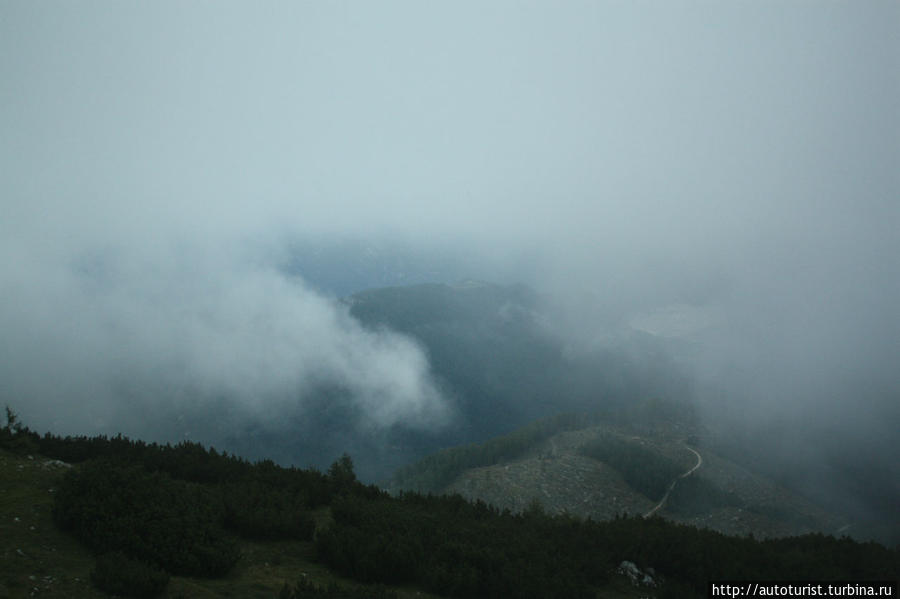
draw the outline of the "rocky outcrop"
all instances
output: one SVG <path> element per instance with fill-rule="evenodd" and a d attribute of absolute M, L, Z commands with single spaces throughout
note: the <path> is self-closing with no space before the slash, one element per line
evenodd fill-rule
<path fill-rule="evenodd" d="M 656 577 L 656 571 L 652 568 L 648 568 L 642 571 L 634 562 L 625 560 L 620 563 L 617 569 L 617 573 L 621 574 L 627 577 L 634 586 L 651 587 L 657 587 L 659 583 Z"/>

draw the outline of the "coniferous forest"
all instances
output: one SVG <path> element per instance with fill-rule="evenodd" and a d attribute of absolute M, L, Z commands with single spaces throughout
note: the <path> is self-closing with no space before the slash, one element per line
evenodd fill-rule
<path fill-rule="evenodd" d="M 280 596 L 286 599 L 309 597 L 392 597 L 389 585 L 412 584 L 443 597 L 590 598 L 613 577 L 623 559 L 658 572 L 658 597 L 704 596 L 708 580 L 737 579 L 780 580 L 895 580 L 900 572 L 900 555 L 896 549 L 819 534 L 773 540 L 732 537 L 658 519 L 623 515 L 611 521 L 601 522 L 545 513 L 537 503 L 520 515 L 458 497 L 405 493 L 395 496 L 356 480 L 351 457 L 345 454 L 326 472 L 280 467 L 269 461 L 253 463 L 194 443 L 161 445 L 123 438 L 41 436 L 17 424 L 7 424 L 0 437 L 4 450 L 38 454 L 76 464 L 65 476 L 56 496 L 53 515 L 56 524 L 76 537 L 96 555 L 93 584 L 111 594 L 151 598 L 163 591 L 170 576 L 220 577 L 228 574 L 241 558 L 237 539 L 312 539 L 318 560 L 336 573 L 359 583 L 359 588 L 318 587 L 302 579 L 284 586 Z M 312 512 L 325 510 L 329 517 L 317 526 Z"/>

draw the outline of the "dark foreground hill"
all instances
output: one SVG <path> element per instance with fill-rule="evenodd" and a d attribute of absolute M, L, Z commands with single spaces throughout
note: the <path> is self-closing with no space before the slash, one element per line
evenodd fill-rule
<path fill-rule="evenodd" d="M 327 473 L 278 467 L 271 462 L 252 463 L 190 443 L 163 446 L 120 438 L 57 438 L 6 425 L 0 432 L 0 485 L 2 492 L 0 593 L 7 596 L 88 597 L 105 593 L 143 597 L 427 597 L 705 597 L 707 581 L 714 579 L 884 580 L 897 578 L 900 554 L 880 545 L 816 534 L 767 541 L 729 536 L 655 518 L 621 517 L 605 522 L 549 514 L 537 506 L 517 514 L 455 495 L 439 497 L 406 492 L 398 497 L 357 481 L 348 455 L 334 463 Z M 625 573 L 631 566 L 650 576 L 648 587 L 633 587 Z"/>

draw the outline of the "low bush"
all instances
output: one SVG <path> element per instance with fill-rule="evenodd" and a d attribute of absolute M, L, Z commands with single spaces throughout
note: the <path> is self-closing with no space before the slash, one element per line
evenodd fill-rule
<path fill-rule="evenodd" d="M 91 574 L 91 579 L 95 586 L 101 590 L 110 594 L 145 599 L 156 597 L 166 588 L 170 576 L 164 571 L 148 563 L 130 558 L 121 552 L 111 552 L 98 557 L 94 569 Z"/>

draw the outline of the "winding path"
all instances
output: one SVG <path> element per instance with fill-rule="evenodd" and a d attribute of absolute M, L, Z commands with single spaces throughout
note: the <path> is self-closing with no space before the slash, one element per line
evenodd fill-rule
<path fill-rule="evenodd" d="M 702 457 L 696 450 L 686 445 L 684 446 L 697 456 L 697 463 L 690 469 L 682 474 L 677 478 L 672 481 L 659 503 L 655 506 L 642 517 L 648 518 L 655 514 L 658 510 L 662 508 L 679 480 L 688 477 L 702 465 Z"/>

